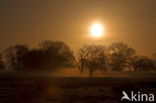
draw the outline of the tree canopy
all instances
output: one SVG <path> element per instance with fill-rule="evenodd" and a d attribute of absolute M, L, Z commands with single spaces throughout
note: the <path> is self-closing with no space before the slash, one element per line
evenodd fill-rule
<path fill-rule="evenodd" d="M 70 49 L 68 45 L 61 41 L 52 41 L 46 40 L 39 43 L 38 48 L 34 48 L 30 49 L 27 45 L 18 44 L 14 46 L 11 46 L 5 50 L 2 54 L 5 61 L 6 62 L 2 61 L 2 56 L 0 56 L 0 68 L 3 68 L 7 67 L 16 71 L 45 71 L 58 70 L 58 68 L 63 68 L 71 66 L 77 66 L 79 69 L 80 73 L 83 73 L 85 69 L 89 71 L 89 74 L 91 77 L 95 70 L 106 71 L 124 71 L 128 70 L 135 71 L 146 71 L 155 70 L 156 68 L 156 60 L 143 56 L 138 56 L 135 50 L 135 49 L 124 43 L 120 42 L 116 42 L 111 44 L 107 46 L 103 45 L 83 45 L 76 51 L 76 55 L 74 57 L 73 53 L 74 54 L 72 50 Z"/>

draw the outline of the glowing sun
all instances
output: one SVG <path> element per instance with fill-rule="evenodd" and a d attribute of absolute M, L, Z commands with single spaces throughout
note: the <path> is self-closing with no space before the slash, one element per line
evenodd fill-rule
<path fill-rule="evenodd" d="M 101 23 L 95 22 L 97 23 L 93 23 L 90 28 L 90 32 L 92 37 L 98 38 L 102 36 L 104 31 L 103 25 Z"/>

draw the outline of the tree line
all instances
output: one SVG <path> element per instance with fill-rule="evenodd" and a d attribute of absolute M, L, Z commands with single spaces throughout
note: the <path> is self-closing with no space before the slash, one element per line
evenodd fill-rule
<path fill-rule="evenodd" d="M 58 68 L 73 67 L 77 67 L 81 73 L 83 73 L 85 68 L 89 70 L 89 74 L 92 75 L 94 71 L 98 70 L 105 71 L 148 71 L 155 70 L 156 68 L 156 62 L 155 60 L 145 56 L 140 56 L 137 54 L 135 49 L 124 43 L 120 42 L 116 42 L 111 44 L 107 46 L 103 45 L 84 45 L 79 48 L 76 52 L 74 52 L 70 49 L 68 45 L 61 41 L 53 41 L 45 40 L 39 44 L 38 48 L 35 48 L 31 49 L 26 45 L 16 44 L 18 45 L 8 47 L 0 56 L 0 68 L 3 69 L 7 68 L 11 69 L 15 71 L 46 71 L 57 70 Z"/>

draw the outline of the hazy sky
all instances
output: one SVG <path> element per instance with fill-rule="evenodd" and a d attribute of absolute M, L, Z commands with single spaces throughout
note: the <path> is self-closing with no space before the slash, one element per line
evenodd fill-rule
<path fill-rule="evenodd" d="M 82 44 L 89 43 L 97 43 L 109 44 L 112 42 L 119 41 L 124 42 L 135 48 L 139 53 L 148 55 L 156 51 L 156 0 L 0 0 L 0 50 L 2 51 L 7 47 L 18 43 L 27 44 L 34 48 L 38 43 L 43 40 L 61 40 L 65 42 L 74 49 L 78 47 Z M 105 26 L 106 30 L 105 36 L 99 39 L 96 39 L 89 36 L 88 27 L 95 21 L 99 21 Z"/>

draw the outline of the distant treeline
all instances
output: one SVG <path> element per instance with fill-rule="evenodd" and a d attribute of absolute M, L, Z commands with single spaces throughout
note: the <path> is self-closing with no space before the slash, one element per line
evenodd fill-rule
<path fill-rule="evenodd" d="M 82 74 L 84 70 L 84 69 L 88 69 L 91 76 L 95 70 L 108 71 L 154 71 L 156 68 L 156 63 L 155 59 L 152 59 L 145 56 L 139 56 L 133 48 L 128 46 L 127 44 L 120 42 L 116 42 L 111 44 L 107 46 L 103 45 L 84 45 L 78 49 L 75 53 L 70 49 L 68 45 L 61 41 L 49 41 L 47 40 L 40 43 L 38 48 L 28 49 L 30 48 L 26 45 L 20 45 L 20 44 L 13 46 L 11 46 L 1 53 L 0 58 L 0 66 L 1 70 L 4 69 L 12 70 L 17 71 L 47 71 L 56 70 L 59 68 L 73 67 L 77 67 L 80 71 Z"/>

